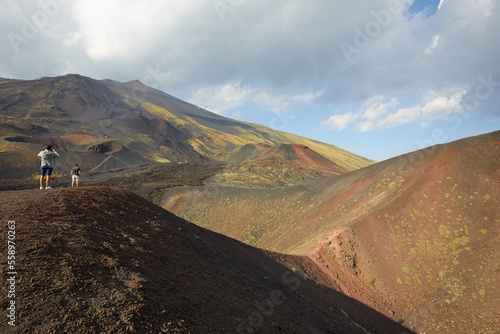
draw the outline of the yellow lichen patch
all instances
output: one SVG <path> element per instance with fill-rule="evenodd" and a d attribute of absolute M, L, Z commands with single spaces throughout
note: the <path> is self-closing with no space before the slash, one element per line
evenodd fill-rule
<path fill-rule="evenodd" d="M 161 163 L 170 163 L 172 162 L 168 159 L 162 157 L 157 153 L 153 153 L 148 156 L 148 158 L 154 161 Z"/>
<path fill-rule="evenodd" d="M 22 168 L 28 165 L 33 165 L 37 163 L 39 159 L 36 155 L 32 153 L 27 150 L 25 145 L 20 143 L 8 143 L 8 145 L 4 145 L 0 151 L 2 154 L 0 161 L 0 167 L 3 168 L 9 167 L 18 168 Z"/>
<path fill-rule="evenodd" d="M 451 234 L 451 230 L 447 227 L 443 225 L 440 225 L 439 228 L 439 232 L 442 236 L 449 237 Z"/>
<path fill-rule="evenodd" d="M 142 102 L 141 105 L 143 108 L 155 115 L 167 120 L 172 120 L 177 119 L 177 117 L 169 111 L 166 109 L 156 105 L 146 102 Z"/>
<path fill-rule="evenodd" d="M 419 217 L 424 217 L 426 216 L 426 212 L 422 210 L 414 209 L 413 211 L 416 216 Z"/>
<path fill-rule="evenodd" d="M 467 236 L 463 236 L 454 240 L 455 243 L 459 243 L 460 245 L 464 246 L 469 243 L 471 239 L 469 239 L 471 238 Z"/>
<path fill-rule="evenodd" d="M 144 142 L 151 143 L 155 142 L 154 141 L 152 137 L 146 134 L 139 133 L 138 132 L 137 137 Z"/>

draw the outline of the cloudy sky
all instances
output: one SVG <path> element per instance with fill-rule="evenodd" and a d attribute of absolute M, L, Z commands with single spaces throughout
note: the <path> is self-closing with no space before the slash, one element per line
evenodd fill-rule
<path fill-rule="evenodd" d="M 275 0 L 151 0 L 145 1 L 119 0 L 0 0 L 0 77 L 26 79 L 75 73 L 98 79 L 111 79 L 124 82 L 137 79 L 148 85 L 225 116 L 264 125 L 327 142 L 379 161 L 427 146 L 500 129 L 500 38 L 500 2 L 492 0 Z"/>

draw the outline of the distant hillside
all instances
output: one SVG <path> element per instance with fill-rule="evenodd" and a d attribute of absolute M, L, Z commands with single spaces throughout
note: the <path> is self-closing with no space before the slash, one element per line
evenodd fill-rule
<path fill-rule="evenodd" d="M 493 133 L 436 146 L 391 159 L 356 171 L 296 186 L 267 189 L 255 189 L 214 186 L 173 188 L 166 191 L 162 206 L 178 215 L 199 225 L 235 238 L 251 245 L 283 253 L 307 256 L 330 280 L 330 286 L 375 308 L 418 332 L 439 333 L 498 333 L 500 313 L 496 305 L 500 297 L 500 288 L 498 280 L 498 262 L 500 227 L 500 130 Z"/>
<path fill-rule="evenodd" d="M 102 81 L 115 91 L 119 92 L 133 100 L 139 101 L 144 108 L 150 112 L 171 122 L 177 126 L 184 127 L 192 131 L 191 145 L 196 148 L 203 155 L 227 161 L 227 156 L 234 152 L 234 148 L 238 148 L 245 144 L 261 144 L 265 145 L 288 144 L 301 144 L 306 145 L 347 170 L 351 170 L 363 167 L 374 162 L 373 161 L 356 155 L 332 145 L 319 142 L 281 131 L 274 130 L 264 126 L 235 120 L 218 115 L 196 106 L 144 85 L 138 81 L 126 83 L 120 83 L 109 80 Z M 221 151 L 220 147 L 221 142 L 227 148 Z"/>
<path fill-rule="evenodd" d="M 283 264 L 305 265 L 303 259 L 296 257 L 281 257 L 279 264 L 270 254 L 194 225 L 129 192 L 105 187 L 86 187 L 78 189 L 67 188 L 41 192 L 37 190 L 0 192 L 0 220 L 16 222 L 3 225 L 3 234 L 7 236 L 7 225 L 15 232 L 16 256 L 15 298 L 7 295 L 7 283 L 3 284 L 0 302 L 5 312 L 11 301 L 15 302 L 15 329 L 6 323 L 9 319 L 5 315 L 0 318 L 2 333 L 240 333 L 355 333 L 409 333 L 405 328 L 346 296 L 322 287 L 318 287 L 314 276 L 306 277 L 299 276 Z M 0 272 L 5 279 L 12 277 L 7 272 L 7 255 L 0 258 Z"/>
<path fill-rule="evenodd" d="M 15 79 L 1 78 L 0 76 L 0 83 L 2 83 L 12 81 L 20 81 Z"/>
<path fill-rule="evenodd" d="M 48 143 L 55 145 L 68 159 L 61 162 L 61 167 L 66 169 L 76 162 L 81 162 L 85 171 L 100 172 L 131 170 L 158 163 L 226 163 L 245 145 L 266 145 L 270 147 L 285 144 L 297 144 L 304 145 L 339 167 L 329 172 L 334 174 L 359 168 L 374 162 L 333 146 L 254 124 L 236 121 L 213 113 L 146 86 L 139 82 L 120 83 L 110 80 L 100 81 L 77 75 L 66 76 L 25 81 L 15 81 L 5 82 L 0 85 L 0 152 L 4 158 L 0 166 L 0 172 L 3 178 L 22 178 L 30 176 L 37 168 L 37 152 Z"/>

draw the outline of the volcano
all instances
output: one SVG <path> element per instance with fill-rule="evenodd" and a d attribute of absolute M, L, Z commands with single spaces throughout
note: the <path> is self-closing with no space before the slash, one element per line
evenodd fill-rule
<path fill-rule="evenodd" d="M 0 173 L 4 179 L 20 179 L 30 177 L 37 169 L 38 160 L 37 153 L 49 143 L 67 158 L 60 165 L 65 171 L 78 161 L 83 170 L 93 173 L 133 172 L 158 164 L 234 164 L 238 159 L 233 159 L 245 145 L 262 145 L 274 148 L 278 153 L 280 145 L 296 145 L 307 146 L 313 155 L 322 156 L 310 170 L 316 171 L 321 170 L 321 176 L 337 174 L 369 165 L 372 161 L 334 146 L 255 124 L 237 121 L 216 114 L 135 81 L 122 83 L 111 80 L 98 80 L 74 74 L 26 81 L 22 80 L 6 80 L 0 86 L 0 152 L 3 158 L 0 164 Z M 288 164 L 288 159 L 282 159 L 282 163 Z M 310 169 L 307 165 L 302 164 L 301 168 Z"/>

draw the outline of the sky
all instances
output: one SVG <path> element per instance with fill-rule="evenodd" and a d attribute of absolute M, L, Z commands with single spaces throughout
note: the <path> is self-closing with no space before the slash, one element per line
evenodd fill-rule
<path fill-rule="evenodd" d="M 263 125 L 329 143 L 374 160 L 380 161 L 432 145 L 499 130 L 500 76 L 500 2 L 492 0 L 376 0 L 334 1 L 316 0 L 151 0 L 145 1 L 119 0 L 0 0 L 0 77 L 26 80 L 75 73 L 98 79 L 111 79 L 123 82 L 138 80 L 150 86 L 224 116 Z"/>

